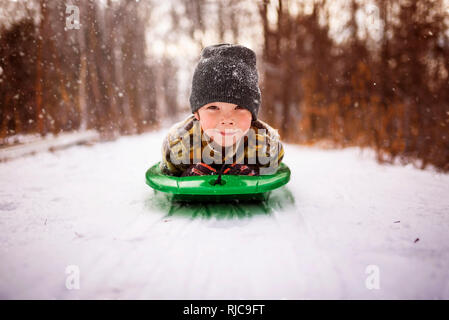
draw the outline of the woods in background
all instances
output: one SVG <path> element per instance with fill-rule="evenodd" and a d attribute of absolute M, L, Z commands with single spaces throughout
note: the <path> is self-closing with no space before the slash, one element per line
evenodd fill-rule
<path fill-rule="evenodd" d="M 449 171 L 449 14 L 443 0 L 425 0 L 411 1 L 379 0 L 368 5 L 368 1 L 346 1 L 345 10 L 337 14 L 349 17 L 340 32 L 347 36 L 339 42 L 330 32 L 330 19 L 331 1 L 316 1 L 306 9 L 302 1 L 296 14 L 292 13 L 292 1 L 264 1 L 260 8 L 264 33 L 263 55 L 264 59 L 263 111 L 265 117 L 280 129 L 281 136 L 289 142 L 304 143 L 327 141 L 336 146 L 367 146 L 375 148 L 381 161 L 392 161 L 399 157 L 404 163 L 418 159 L 422 160 L 421 167 L 431 164 L 443 170 Z M 370 23 L 378 25 L 380 35 L 375 39 L 366 30 Z M 269 6 L 276 7 L 275 21 L 270 23 Z M 364 11 L 366 13 L 362 19 L 357 15 Z"/>
<path fill-rule="evenodd" d="M 334 146 L 358 146 L 375 148 L 380 161 L 400 160 L 404 163 L 420 161 L 422 168 L 429 164 L 449 172 L 449 4 L 447 0 L 307 0 L 219 1 L 199 0 L 181 1 L 79 0 L 67 1 L 80 9 L 80 30 L 67 30 L 66 2 L 47 0 L 1 2 L 0 17 L 9 17 L 0 23 L 0 138 L 23 133 L 55 133 L 74 130 L 96 129 L 105 137 L 138 133 L 154 128 L 165 118 L 173 122 L 179 113 L 188 110 L 188 97 L 192 72 L 202 47 L 221 42 L 243 43 L 259 52 L 258 65 L 261 77 L 262 104 L 260 117 L 279 129 L 283 140 L 294 143 L 313 143 L 323 141 Z M 154 54 L 157 48 L 162 53 L 158 58 Z M 164 7 L 168 8 L 162 15 L 158 10 Z M 158 39 L 153 35 L 163 29 Z"/>
<path fill-rule="evenodd" d="M 156 85 L 164 80 L 163 76 L 156 79 L 156 73 L 161 72 L 160 66 L 147 56 L 145 32 L 151 8 L 148 4 L 131 1 L 109 1 L 79 0 L 70 2 L 79 8 L 80 28 L 67 29 L 66 3 L 58 1 L 37 0 L 25 2 L 10 3 L 9 12 L 13 16 L 14 12 L 23 12 L 23 18 L 1 28 L 0 49 L 0 105 L 0 137 L 21 133 L 57 133 L 79 129 L 97 129 L 105 138 L 119 134 L 140 133 L 156 125 Z M 175 109 L 177 101 L 172 99 L 171 103 Z M 176 97 L 177 92 L 172 90 L 171 95 Z"/>

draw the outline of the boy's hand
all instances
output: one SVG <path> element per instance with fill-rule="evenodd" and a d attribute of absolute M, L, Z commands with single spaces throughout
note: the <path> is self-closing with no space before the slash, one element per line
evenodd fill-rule
<path fill-rule="evenodd" d="M 232 164 L 227 168 L 223 171 L 223 174 L 228 175 L 246 175 L 251 176 L 258 175 L 258 171 L 256 167 L 248 166 L 250 165 L 239 164 L 233 163 L 235 164 Z"/>
<path fill-rule="evenodd" d="M 191 166 L 186 170 L 185 170 L 181 176 L 181 177 L 192 176 L 212 175 L 216 175 L 217 171 L 212 167 L 206 164 L 202 163 L 198 163 Z"/>
<path fill-rule="evenodd" d="M 249 165 L 239 164 L 234 163 L 230 165 L 223 165 L 226 166 L 222 172 L 222 174 L 227 175 L 246 175 L 250 176 L 259 175 L 257 167 Z M 189 167 L 181 176 L 182 177 L 193 176 L 214 175 L 218 174 L 217 170 L 210 166 L 206 164 L 202 163 L 198 163 Z"/>

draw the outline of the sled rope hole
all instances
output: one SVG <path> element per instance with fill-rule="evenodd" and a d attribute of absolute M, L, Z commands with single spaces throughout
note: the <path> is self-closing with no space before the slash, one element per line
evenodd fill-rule
<path fill-rule="evenodd" d="M 219 172 L 218 178 L 213 182 L 213 184 L 214 186 L 218 184 L 222 185 L 223 184 L 221 178 L 224 170 L 226 166 L 226 164 L 223 164 Z"/>

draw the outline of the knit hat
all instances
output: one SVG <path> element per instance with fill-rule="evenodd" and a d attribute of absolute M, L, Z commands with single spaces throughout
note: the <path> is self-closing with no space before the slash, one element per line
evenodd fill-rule
<path fill-rule="evenodd" d="M 258 110 L 261 102 L 261 94 L 258 85 L 258 75 L 256 67 L 256 54 L 250 49 L 241 45 L 223 44 L 218 44 L 206 47 L 202 51 L 201 56 L 193 75 L 190 103 L 193 113 L 203 106 L 213 101 L 232 103 L 247 109 L 251 112 L 253 120 L 257 119 Z"/>

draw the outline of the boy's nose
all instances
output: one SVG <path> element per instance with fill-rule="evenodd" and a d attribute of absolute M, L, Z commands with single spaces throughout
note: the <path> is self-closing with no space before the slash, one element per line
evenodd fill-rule
<path fill-rule="evenodd" d="M 234 120 L 229 118 L 225 119 L 227 118 L 223 118 L 221 121 L 221 124 L 224 125 L 234 125 Z"/>

